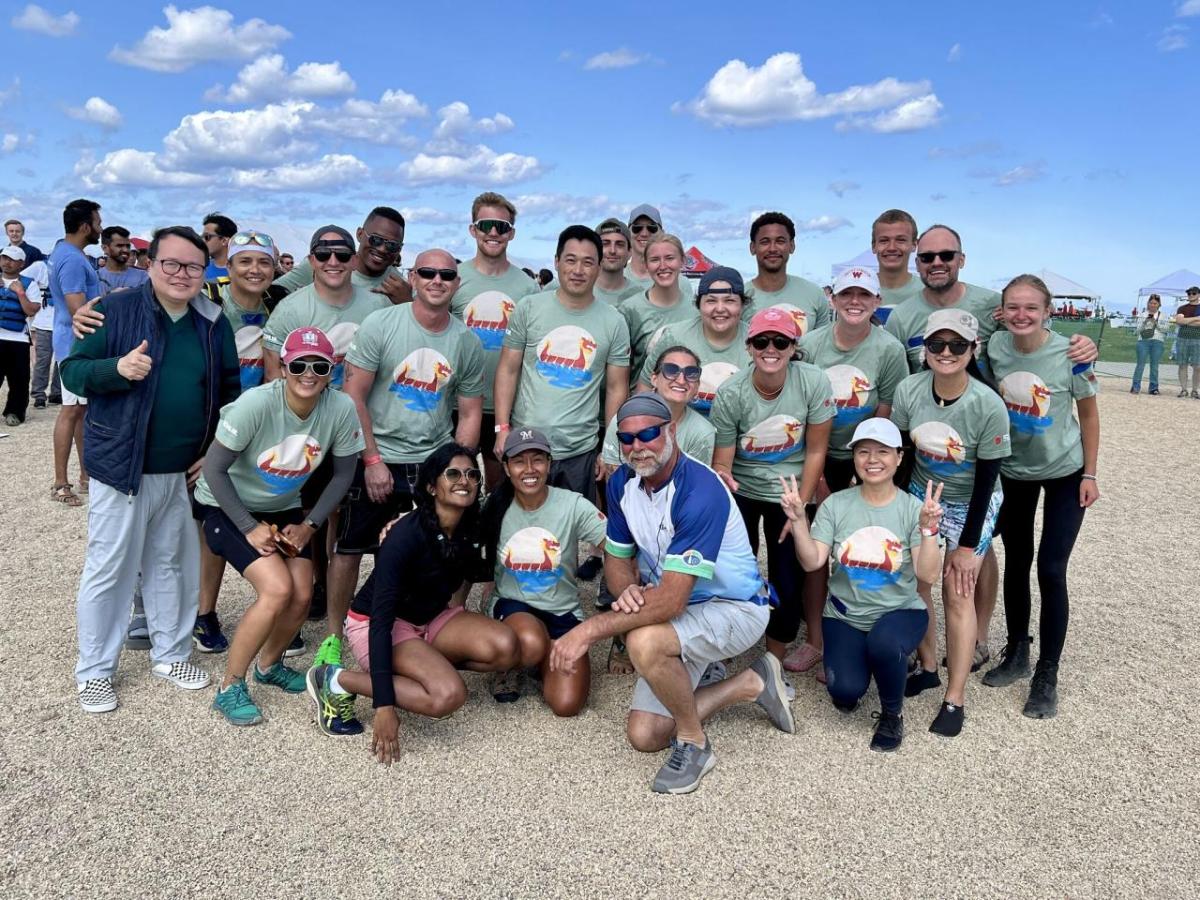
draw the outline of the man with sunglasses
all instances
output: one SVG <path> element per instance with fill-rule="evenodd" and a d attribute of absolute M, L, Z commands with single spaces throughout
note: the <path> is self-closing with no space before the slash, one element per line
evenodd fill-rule
<path fill-rule="evenodd" d="M 278 260 L 278 267 L 281 273 L 285 275 L 294 269 L 295 262 L 292 253 L 280 253 Z"/>
<path fill-rule="evenodd" d="M 205 272 L 205 280 L 223 283 L 228 280 L 228 252 L 230 239 L 238 232 L 237 224 L 227 216 L 214 212 L 204 218 L 202 236 L 210 255 L 210 259 Z"/>
<path fill-rule="evenodd" d="M 90 399 L 85 425 L 86 464 L 92 476 L 88 544 L 77 604 L 79 659 L 76 671 L 80 704 L 87 713 L 108 712 L 118 705 L 113 684 L 139 571 L 151 643 L 152 673 L 190 691 L 208 686 L 209 676 L 188 661 L 198 604 L 200 569 L 199 552 L 188 489 L 198 479 L 205 451 L 215 432 L 219 410 L 240 393 L 240 374 L 232 330 L 218 307 L 199 292 L 209 258 L 203 239 L 186 225 L 159 229 L 150 245 L 150 280 L 140 288 L 117 290 L 102 300 L 103 324 L 77 342 L 61 368 L 64 386 Z"/>
<path fill-rule="evenodd" d="M 365 443 L 362 459 L 341 509 L 337 543 L 329 565 L 328 623 L 330 635 L 322 645 L 316 664 L 340 663 L 344 622 L 358 579 L 362 555 L 378 551 L 380 530 L 400 513 L 411 509 L 418 469 L 432 452 L 452 439 L 452 414 L 457 400 L 458 416 L 454 440 L 462 446 L 479 447 L 485 358 L 478 338 L 449 312 L 459 278 L 453 256 L 444 250 L 428 250 L 419 255 L 409 274 L 413 295 L 412 304 L 389 306 L 365 318 L 346 356 L 344 390 L 356 405 Z"/>
<path fill-rule="evenodd" d="M 645 250 L 654 236 L 664 231 L 661 214 L 657 208 L 649 204 L 640 204 L 631 211 L 628 222 L 628 227 L 631 237 L 631 257 L 625 271 L 626 279 L 638 288 L 633 294 L 639 293 L 651 287 L 653 280 L 645 262 Z M 681 276 L 678 283 L 681 291 L 694 295 L 695 288 L 690 279 Z"/>
<path fill-rule="evenodd" d="M 787 274 L 787 265 L 791 255 L 795 252 L 795 225 L 789 217 L 780 212 L 766 212 L 757 217 L 752 223 L 750 231 L 750 252 L 757 264 L 757 274 L 751 282 L 751 298 L 754 311 L 774 307 L 789 313 L 796 321 L 799 336 L 803 336 L 813 329 L 831 321 L 829 302 L 822 287 L 801 277 Z"/>

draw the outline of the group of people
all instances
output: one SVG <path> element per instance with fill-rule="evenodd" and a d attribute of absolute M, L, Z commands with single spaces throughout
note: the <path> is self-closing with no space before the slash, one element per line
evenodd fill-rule
<path fill-rule="evenodd" d="M 507 259 L 518 212 L 506 197 L 487 191 L 471 205 L 472 259 L 425 249 L 400 273 L 405 221 L 395 209 L 376 207 L 354 233 L 333 224 L 314 231 L 307 256 L 283 274 L 272 238 L 210 215 L 202 235 L 184 225 L 155 232 L 146 283 L 106 292 L 79 280 L 70 260 L 102 232 L 99 207 L 82 199 L 66 207 L 63 261 L 48 273 L 64 392 L 85 404 L 83 458 L 90 480 L 88 549 L 78 597 L 78 698 L 87 713 L 117 708 L 115 677 L 122 645 L 149 648 L 152 673 L 186 690 L 209 687 L 209 675 L 189 660 L 191 649 L 227 655 L 212 707 L 234 726 L 261 723 L 273 689 L 311 695 L 324 734 L 360 734 L 356 697 L 371 698 L 373 752 L 386 764 L 400 753 L 398 710 L 438 718 L 460 708 L 468 696 L 460 670 L 491 673 L 497 702 L 537 691 L 557 716 L 575 716 L 589 701 L 591 646 L 610 642 L 608 670 L 638 674 L 625 730 L 634 749 L 669 752 L 652 788 L 669 794 L 693 791 L 717 760 L 704 722 L 733 703 L 755 702 L 779 731 L 796 730 L 786 672 L 813 672 L 839 710 L 853 712 L 874 680 L 881 701 L 870 747 L 894 751 L 903 741 L 903 699 L 948 682 L 930 731 L 951 738 L 963 729 L 969 674 L 992 662 L 988 631 L 1001 580 L 991 540 L 1005 541 L 1004 601 L 1008 630 L 1001 659 L 982 678 L 993 687 L 1031 678 L 1024 713 L 1039 719 L 1056 714 L 1058 666 L 1068 626 L 1067 564 L 1085 511 L 1098 497 L 1094 343 L 1050 332 L 1051 294 L 1036 276 L 1018 276 L 999 295 L 958 279 L 966 260 L 960 235 L 943 224 L 920 231 L 907 211 L 886 210 L 871 227 L 879 270 L 847 269 L 826 292 L 787 270 L 796 228 L 784 213 L 763 213 L 749 228 L 755 278 L 718 265 L 694 283 L 683 276 L 684 250 L 653 205 L 558 235 L 553 280 L 543 287 Z M 248 581 L 257 595 L 228 640 L 216 610 L 226 561 Z M 326 618 L 327 635 L 304 672 L 285 661 L 305 652 L 299 629 L 309 616 Z M 1030 582 L 1035 556 L 1042 604 L 1036 655 L 1032 649 Z M 932 585 L 940 579 L 947 655 L 939 667 Z M 604 573 L 595 614 L 585 614 L 579 583 Z M 765 650 L 736 675 L 730 663 L 765 638 Z M 1045 526 L 1035 551 L 1035 516 L 1042 493 Z M 483 584 L 479 613 L 465 604 L 472 585 Z M 362 555 L 376 559 L 360 587 Z"/>
<path fill-rule="evenodd" d="M 1163 313 L 1161 297 L 1157 294 L 1151 294 L 1141 315 L 1134 310 L 1137 331 L 1136 362 L 1131 382 L 1130 393 L 1137 394 L 1141 392 L 1142 378 L 1148 363 L 1149 369 L 1149 395 L 1159 395 L 1159 365 L 1164 353 L 1169 327 L 1173 322 L 1177 327 L 1174 354 L 1178 366 L 1179 398 L 1200 399 L 1200 286 L 1190 286 L 1186 291 L 1186 299 L 1178 308 L 1174 317 Z"/>

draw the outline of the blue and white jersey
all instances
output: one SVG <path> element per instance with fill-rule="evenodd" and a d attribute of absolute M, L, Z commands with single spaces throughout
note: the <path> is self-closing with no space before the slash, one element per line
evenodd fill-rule
<path fill-rule="evenodd" d="M 766 605 L 769 594 L 751 549 L 745 525 L 726 486 L 710 468 L 680 453 L 670 480 L 650 494 L 641 485 L 641 480 L 629 466 L 623 466 L 611 475 L 607 488 L 608 518 L 606 549 L 613 556 L 626 559 L 636 557 L 642 584 L 658 586 L 665 570 L 697 577 L 688 604 L 703 602 L 714 597 Z"/>

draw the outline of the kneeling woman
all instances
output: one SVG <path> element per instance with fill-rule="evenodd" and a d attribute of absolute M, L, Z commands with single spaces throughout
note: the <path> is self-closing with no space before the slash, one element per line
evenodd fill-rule
<path fill-rule="evenodd" d="M 451 442 L 435 450 L 419 469 L 415 492 L 416 509 L 391 527 L 381 545 L 373 571 L 355 598 L 345 622 L 345 637 L 363 672 L 353 672 L 334 665 L 315 666 L 308 673 L 308 691 L 317 705 L 318 723 L 325 734 L 344 734 L 358 722 L 353 716 L 353 694 L 371 696 L 375 710 L 372 750 L 382 764 L 389 765 L 398 754 L 398 708 L 433 718 L 446 717 L 464 704 L 468 691 L 456 667 L 482 672 L 509 670 L 519 662 L 519 644 L 511 628 L 486 616 L 468 611 L 454 596 L 467 581 L 491 577 L 483 571 L 484 547 L 480 538 L 479 469 L 475 467 L 475 451 Z"/>
<path fill-rule="evenodd" d="M 356 460 L 364 444 L 354 403 L 342 393 L 328 390 L 335 351 L 330 339 L 317 328 L 302 328 L 288 334 L 281 352 L 285 377 L 247 391 L 223 409 L 195 494 L 202 516 L 205 540 L 214 554 L 231 562 L 256 590 L 257 598 L 240 621 L 229 649 L 224 680 L 212 704 L 233 725 L 253 725 L 262 721 L 261 711 L 250 696 L 244 677 L 256 654 L 255 682 L 298 694 L 306 689 L 304 675 L 283 665 L 281 657 L 305 620 L 311 598 L 313 579 L 310 539 L 350 487 Z M 303 485 L 328 452 L 334 455 L 333 477 L 306 518 L 299 497 Z"/>
<path fill-rule="evenodd" d="M 494 555 L 495 589 L 491 615 L 510 627 L 520 640 L 520 669 L 539 669 L 544 699 L 557 716 L 574 716 L 585 706 L 590 686 L 590 668 L 585 657 L 571 673 L 549 671 L 550 644 L 583 621 L 575 575 L 579 541 L 595 546 L 603 540 L 607 523 L 602 513 L 582 495 L 548 485 L 551 451 L 547 437 L 536 428 L 511 431 L 505 446 L 503 460 L 507 478 L 490 498 L 484 512 L 486 540 Z M 515 668 L 499 677 L 493 694 L 498 702 L 511 702 L 519 697 Z"/>
<path fill-rule="evenodd" d="M 896 487 L 893 480 L 902 455 L 900 430 L 890 421 L 871 417 L 858 425 L 849 445 L 859 485 L 830 495 L 818 510 L 810 531 L 805 513 L 805 504 L 794 475 L 784 488 L 780 503 L 791 522 L 796 555 L 807 571 L 820 571 L 828 565 L 833 547 L 833 567 L 823 616 L 824 666 L 828 691 L 836 707 L 846 712 L 853 711 L 874 677 L 882 707 L 870 748 L 887 752 L 899 748 L 903 735 L 902 707 L 909 654 L 919 645 L 930 620 L 924 600 L 918 595 L 916 578 L 932 583 L 940 571 L 941 554 L 938 542 L 941 484 L 926 483 L 924 503 Z"/>

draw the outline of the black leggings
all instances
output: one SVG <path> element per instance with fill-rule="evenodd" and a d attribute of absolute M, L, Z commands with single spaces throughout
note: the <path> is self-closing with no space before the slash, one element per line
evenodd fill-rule
<path fill-rule="evenodd" d="M 791 538 L 780 544 L 779 537 L 788 519 L 779 503 L 762 501 L 735 495 L 735 501 L 746 526 L 752 550 L 757 558 L 759 547 L 759 522 L 762 521 L 766 542 L 768 577 L 779 597 L 779 605 L 771 611 L 766 633 L 768 638 L 787 644 L 797 637 L 803 614 L 802 590 L 806 574 L 800 565 Z"/>
<path fill-rule="evenodd" d="M 1078 504 L 1082 470 L 1060 478 L 1038 481 L 1023 481 L 1001 476 L 1004 494 L 998 529 L 1005 548 L 1005 566 L 1003 578 L 1004 602 L 1010 644 L 1029 637 L 1031 610 L 1030 573 L 1034 558 L 1034 522 L 1040 491 L 1044 490 L 1043 529 L 1037 552 L 1037 575 L 1041 597 L 1040 636 L 1040 660 L 1058 663 L 1065 642 L 1069 616 L 1067 573 L 1069 559 L 1086 511 Z"/>

